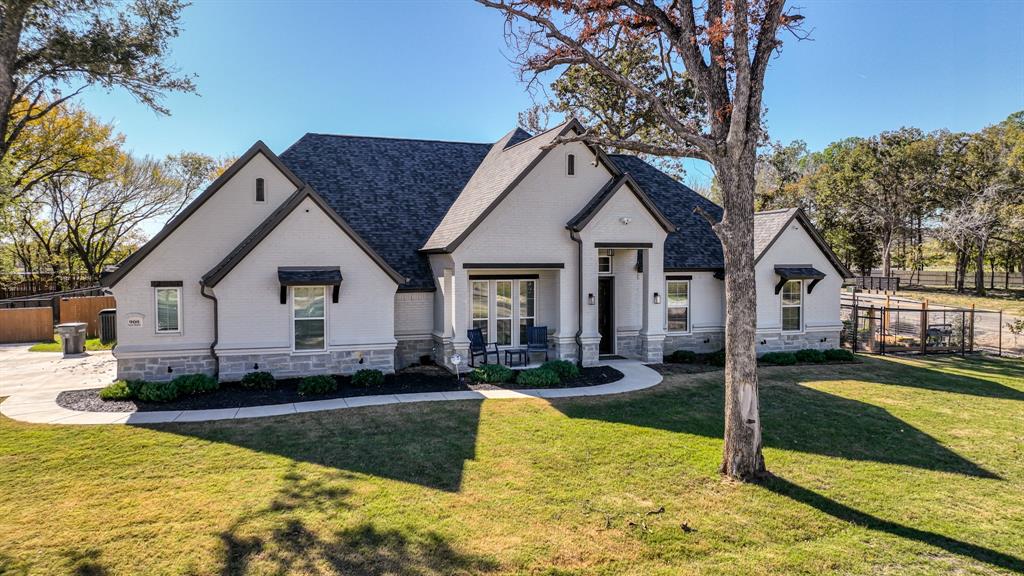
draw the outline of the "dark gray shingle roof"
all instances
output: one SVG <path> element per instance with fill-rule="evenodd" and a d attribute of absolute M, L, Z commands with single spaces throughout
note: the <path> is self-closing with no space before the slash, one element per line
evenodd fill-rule
<path fill-rule="evenodd" d="M 394 269 L 411 280 L 404 288 L 433 289 L 434 285 L 427 258 L 418 252 L 442 219 L 489 150 L 492 144 L 467 143 L 313 134 L 307 134 L 280 155 L 282 162 L 300 178 L 314 188 L 334 210 Z"/>

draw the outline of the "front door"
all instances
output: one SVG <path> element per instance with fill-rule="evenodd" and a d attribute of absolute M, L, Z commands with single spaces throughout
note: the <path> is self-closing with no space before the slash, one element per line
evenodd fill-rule
<path fill-rule="evenodd" d="M 613 315 L 614 305 L 614 290 L 612 277 L 598 278 L 598 330 L 601 336 L 599 347 L 599 354 L 614 354 L 614 319 Z"/>

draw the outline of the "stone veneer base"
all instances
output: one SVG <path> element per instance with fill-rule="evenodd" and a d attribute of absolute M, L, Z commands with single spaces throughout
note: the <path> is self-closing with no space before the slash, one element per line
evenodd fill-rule
<path fill-rule="evenodd" d="M 254 371 L 266 371 L 271 373 L 277 378 L 297 377 L 322 374 L 351 374 L 361 369 L 376 369 L 386 373 L 395 372 L 395 354 L 392 348 L 360 351 L 327 351 L 322 353 L 296 354 L 282 352 L 261 354 L 220 355 L 220 380 L 225 381 L 238 380 L 247 373 Z"/>
<path fill-rule="evenodd" d="M 408 339 L 400 339 L 395 350 L 395 369 L 400 369 L 420 362 L 421 357 L 426 356 L 438 361 L 437 354 L 438 347 L 433 337 L 427 336 L 422 338 Z"/>
<path fill-rule="evenodd" d="M 167 354 L 143 357 L 117 358 L 117 378 L 125 380 L 143 380 L 159 382 L 169 381 L 178 376 L 192 374 L 204 374 L 212 376 L 215 372 L 215 362 L 212 356 L 208 354 L 196 354 L 178 355 Z"/>

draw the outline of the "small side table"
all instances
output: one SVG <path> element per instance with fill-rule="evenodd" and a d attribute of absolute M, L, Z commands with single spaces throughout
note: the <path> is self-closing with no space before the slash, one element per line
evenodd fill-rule
<path fill-rule="evenodd" d="M 505 364 L 508 366 L 512 366 L 512 360 L 513 358 L 517 359 L 520 365 L 524 365 L 528 363 L 529 359 L 528 353 L 526 348 L 518 348 L 514 349 L 505 349 Z"/>

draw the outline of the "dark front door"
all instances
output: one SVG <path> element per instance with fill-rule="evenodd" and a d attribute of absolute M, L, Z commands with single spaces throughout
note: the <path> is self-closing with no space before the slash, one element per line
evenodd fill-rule
<path fill-rule="evenodd" d="M 614 298 L 613 277 L 604 277 L 599 279 L 598 294 L 598 330 L 601 336 L 599 351 L 600 354 L 614 354 L 614 320 L 613 316 L 614 304 Z"/>

